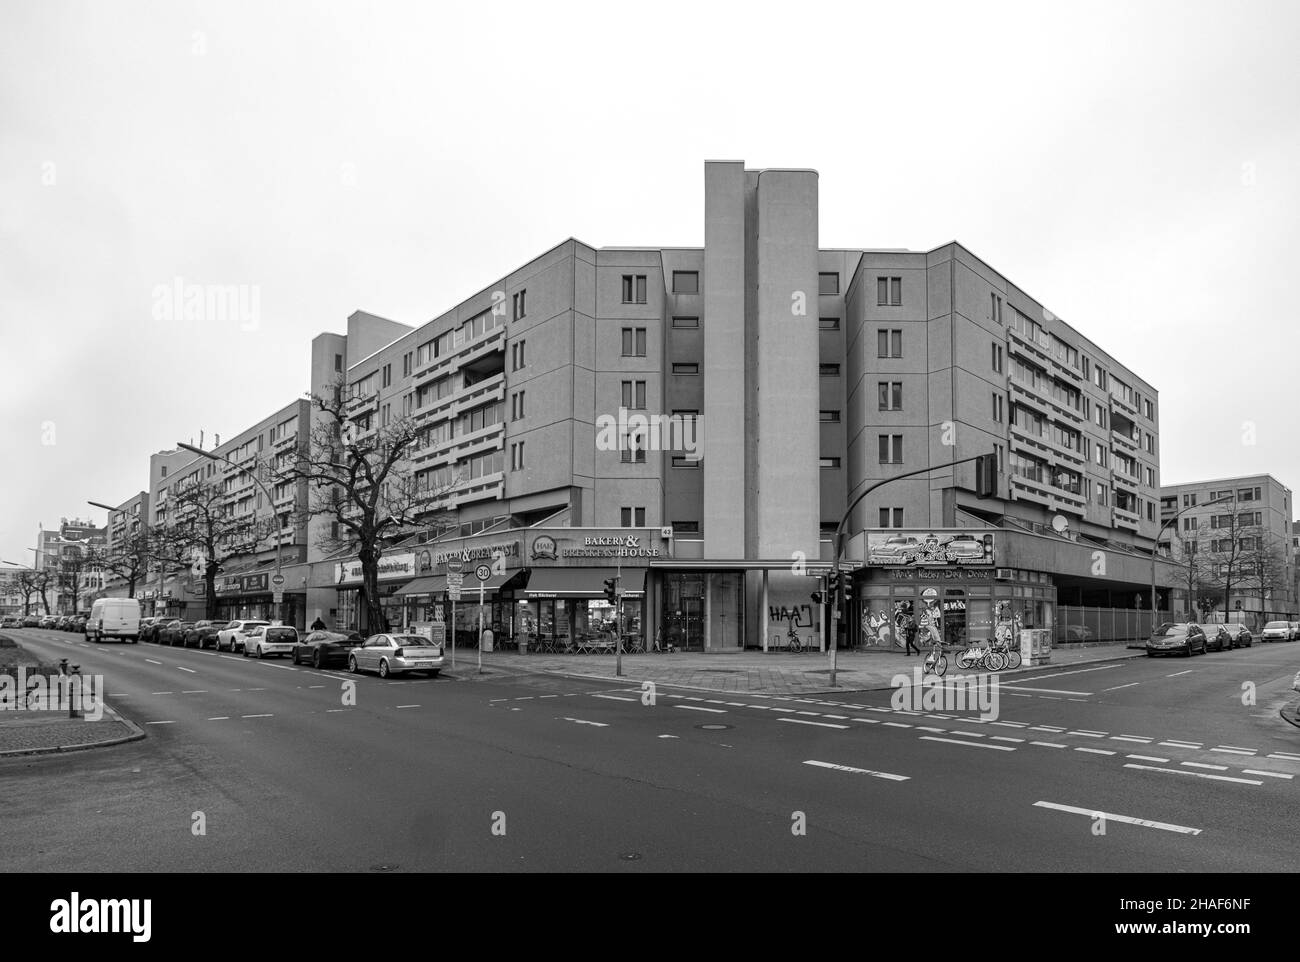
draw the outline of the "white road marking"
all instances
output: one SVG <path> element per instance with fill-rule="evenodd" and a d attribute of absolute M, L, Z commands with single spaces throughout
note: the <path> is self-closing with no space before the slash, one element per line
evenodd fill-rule
<path fill-rule="evenodd" d="M 831 714 L 826 714 L 823 716 L 829 719 L 842 720 L 847 720 L 848 716 L 837 715 Z"/>
<path fill-rule="evenodd" d="M 1253 756 L 1257 753 L 1253 750 L 1220 747 L 1209 749 L 1213 752 L 1227 753 L 1239 755 Z"/>
<path fill-rule="evenodd" d="M 957 730 L 953 730 L 949 734 L 958 735 L 973 738 L 982 738 L 987 737 L 982 733 L 976 733 Z"/>
<path fill-rule="evenodd" d="M 1104 692 L 1119 690 L 1129 687 L 1133 687 L 1138 685 L 1141 683 L 1135 682 L 1122 685 L 1116 686 L 1109 688 L 1103 689 L 1103 693 Z"/>
<path fill-rule="evenodd" d="M 1153 756 L 1149 756 L 1134 754 L 1129 754 L 1124 757 L 1131 759 L 1166 764 L 1170 761 L 1170 759 Z"/>
<path fill-rule="evenodd" d="M 611 700 L 617 700 L 625 702 L 636 702 L 638 699 L 614 695 L 602 694 L 595 694 L 594 697 Z"/>
<path fill-rule="evenodd" d="M 1278 753 L 1271 753 L 1266 757 L 1292 761 L 1300 761 L 1300 756 L 1289 753 L 1280 752 Z"/>
<path fill-rule="evenodd" d="M 1066 731 L 1066 729 L 1064 728 L 1053 726 L 1044 726 L 1040 725 L 1038 726 L 1032 726 L 1031 730 L 1058 733 Z"/>
<path fill-rule="evenodd" d="M 667 734 L 662 734 L 656 737 L 663 739 L 677 739 L 680 737 L 675 735 Z"/>
<path fill-rule="evenodd" d="M 408 705 L 402 705 L 394 706 L 398 709 L 418 708 L 422 706 L 418 704 L 410 704 Z"/>
<path fill-rule="evenodd" d="M 993 721 L 992 724 L 1005 727 L 1023 728 L 1028 727 L 1026 723 L 1001 721 Z"/>
<path fill-rule="evenodd" d="M 1103 818 L 1107 820 L 1144 827 L 1159 829 L 1184 834 L 1199 835 L 1203 830 L 1184 826 L 1111 813 L 1042 801 L 1037 801 L 1034 806 L 1075 814 L 1081 814 L 1091 818 Z"/>
<path fill-rule="evenodd" d="M 1179 763 L 1184 766 L 1212 770 L 1224 771 L 1229 770 L 1227 766 L 1218 765 L 1194 762 L 1188 762 L 1184 761 Z"/>
<path fill-rule="evenodd" d="M 1149 744 L 1152 739 L 1142 737 L 1119 735 L 1121 736 L 1110 736 L 1111 740 L 1116 740 L 1128 742 L 1134 742 L 1142 744 Z"/>
<path fill-rule="evenodd" d="M 157 665 L 163 664 L 159 661 L 147 658 L 144 660 L 149 663 Z"/>
<path fill-rule="evenodd" d="M 209 693 L 205 690 L 185 690 L 181 692 L 182 694 L 203 693 Z"/>
<path fill-rule="evenodd" d="M 1015 743 L 1024 743 L 1025 739 L 1018 738 L 1007 736 L 992 736 L 991 741 L 999 741 Z"/>
<path fill-rule="evenodd" d="M 888 721 L 883 723 L 887 727 L 908 728 L 912 728 L 913 726 L 907 723 L 901 723 Z"/>
<path fill-rule="evenodd" d="M 911 777 L 864 769 L 816 760 L 806 760 L 803 764 L 832 770 L 865 775 L 895 781 L 906 781 Z"/>
<path fill-rule="evenodd" d="M 1106 737 L 1104 733 L 1100 733 L 1085 731 L 1069 731 L 1065 734 L 1083 736 L 1081 737 L 1101 738 Z"/>
<path fill-rule="evenodd" d="M 792 723 L 845 730 L 850 727 L 834 723 L 811 721 L 812 720 L 783 717 L 778 718 L 778 721 Z"/>
<path fill-rule="evenodd" d="M 1070 747 L 1063 744 L 1040 741 L 1032 741 L 1030 744 L 1041 747 L 1045 747 L 1063 749 Z"/>
<path fill-rule="evenodd" d="M 708 708 L 703 706 L 683 705 L 675 705 L 676 708 L 684 710 L 690 710 L 713 713 L 726 713 L 725 709 Z"/>
<path fill-rule="evenodd" d="M 967 742 L 954 739 L 939 738 L 931 736 L 921 736 L 921 740 L 926 740 L 970 747 L 977 747 L 1005 751 L 1016 751 L 1015 747 L 976 742 Z"/>
<path fill-rule="evenodd" d="M 246 659 L 242 657 L 238 657 L 231 655 L 225 655 L 224 654 L 217 656 L 219 657 L 232 660 L 236 660 L 245 661 Z"/>
<path fill-rule="evenodd" d="M 1002 686 L 1011 690 L 1024 691 L 1055 695 L 1086 696 L 1090 696 L 1095 693 L 1078 691 L 1047 689 L 1028 687 L 1018 685 L 1013 688 L 1010 684 L 1003 682 Z"/>
<path fill-rule="evenodd" d="M 1170 674 L 1165 677 L 1176 677 L 1190 673 L 1194 672 L 1194 669 L 1190 669 Z"/>
<path fill-rule="evenodd" d="M 245 715 L 242 715 L 241 718 L 256 718 L 273 717 L 273 714 L 249 714 Z"/>
<path fill-rule="evenodd" d="M 1271 777 L 1291 780 L 1295 777 L 1291 773 L 1280 773 L 1257 770 L 1246 769 L 1243 773 L 1247 774 Z"/>
<path fill-rule="evenodd" d="M 351 709 L 328 709 L 325 713 L 336 713 L 349 711 Z"/>
<path fill-rule="evenodd" d="M 795 710 L 780 706 L 772 706 L 768 709 L 771 711 L 778 712 L 792 712 Z"/>
<path fill-rule="evenodd" d="M 1168 747 L 1177 747 L 1187 749 L 1200 749 L 1202 746 L 1198 743 L 1192 743 L 1168 741 L 1163 741 L 1158 744 Z"/>
<path fill-rule="evenodd" d="M 229 720 L 229 716 L 216 716 L 206 719 L 209 720 Z"/>
<path fill-rule="evenodd" d="M 1108 750 L 1083 747 L 1076 747 L 1074 751 L 1089 753 L 1114 756 L 1116 752 Z"/>
<path fill-rule="evenodd" d="M 169 695 L 175 693 L 172 691 L 158 691 L 150 693 L 153 695 Z"/>
<path fill-rule="evenodd" d="M 924 726 L 917 726 L 917 730 L 938 734 L 943 734 L 946 729 Z"/>
<path fill-rule="evenodd" d="M 1188 771 L 1181 769 L 1176 769 L 1130 764 L 1127 764 L 1123 767 L 1141 770 L 1179 774 L 1192 776 L 1215 780 L 1255 785 L 1263 785 L 1261 781 L 1212 774 L 1196 771 Z"/>
<path fill-rule="evenodd" d="M 855 717 L 851 720 L 872 724 L 880 724 L 879 720 L 875 719 L 860 717 Z"/>
<path fill-rule="evenodd" d="M 599 727 L 609 727 L 609 724 L 569 717 L 565 716 L 563 720 L 569 721 L 574 723 Z"/>
<path fill-rule="evenodd" d="M 176 722 L 170 720 L 165 721 L 149 721 L 144 724 L 151 725 L 159 725 L 172 724 Z"/>
<path fill-rule="evenodd" d="M 192 669 L 187 668 L 180 666 L 174 666 L 179 670 L 184 671 L 190 673 L 196 673 L 196 671 Z"/>

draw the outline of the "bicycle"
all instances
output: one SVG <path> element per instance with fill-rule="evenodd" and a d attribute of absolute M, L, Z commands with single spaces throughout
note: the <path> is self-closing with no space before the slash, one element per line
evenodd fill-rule
<path fill-rule="evenodd" d="M 1005 653 L 995 646 L 987 648 L 981 647 L 973 647 L 965 649 L 956 659 L 957 666 L 964 671 L 973 669 L 997 672 L 1006 668 L 1008 664 L 1008 659 Z"/>
<path fill-rule="evenodd" d="M 934 641 L 930 652 L 926 657 L 924 661 L 923 675 L 933 672 L 937 676 L 942 677 L 947 671 L 947 660 L 940 642 Z"/>
<path fill-rule="evenodd" d="M 1022 657 L 1018 646 L 1005 641 L 993 643 L 992 650 L 1001 655 L 1005 660 L 1007 669 L 1013 670 L 1020 667 L 1022 663 Z"/>
<path fill-rule="evenodd" d="M 787 634 L 788 644 L 787 643 L 788 650 L 794 653 L 801 653 L 803 650 L 803 644 L 802 640 L 795 629 L 793 624 L 790 624 Z"/>

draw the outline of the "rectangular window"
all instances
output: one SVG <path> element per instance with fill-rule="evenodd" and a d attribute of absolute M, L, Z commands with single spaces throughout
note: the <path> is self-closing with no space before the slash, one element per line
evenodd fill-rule
<path fill-rule="evenodd" d="M 525 464 L 525 442 L 522 441 L 511 444 L 511 470 L 520 470 L 524 468 Z"/>
<path fill-rule="evenodd" d="M 833 363 L 825 363 L 819 365 L 819 372 L 821 377 L 838 377 L 840 372 L 840 368 L 839 364 Z"/>
<path fill-rule="evenodd" d="M 884 528 L 901 528 L 903 525 L 903 510 L 900 506 L 893 508 L 879 508 L 879 527 Z"/>
<path fill-rule="evenodd" d="M 671 372 L 675 375 L 699 375 L 699 367 L 698 363 L 673 363 Z"/>
<path fill-rule="evenodd" d="M 672 319 L 672 328 L 690 329 L 699 328 L 699 317 L 683 316 L 674 316 Z"/>
<path fill-rule="evenodd" d="M 512 346 L 512 370 L 518 370 L 522 368 L 526 365 L 525 352 L 526 341 L 522 340 L 518 340 Z"/>
<path fill-rule="evenodd" d="M 901 306 L 901 277 L 877 277 L 877 300 L 878 306 Z"/>
<path fill-rule="evenodd" d="M 878 382 L 878 410 L 885 411 L 896 411 L 902 409 L 902 382 Z"/>
<path fill-rule="evenodd" d="M 674 521 L 672 524 L 674 535 L 689 534 L 698 534 L 700 530 L 699 521 Z"/>
<path fill-rule="evenodd" d="M 646 328 L 622 328 L 622 357 L 646 357 Z"/>
<path fill-rule="evenodd" d="M 839 457 L 823 457 L 819 459 L 819 466 L 823 469 L 837 469 L 841 466 Z"/>
<path fill-rule="evenodd" d="M 642 304 L 646 303 L 646 275 L 622 275 L 622 295 L 623 303 L 633 303 Z"/>
<path fill-rule="evenodd" d="M 391 385 L 391 364 L 386 364 L 382 369 L 381 387 L 386 388 Z"/>
<path fill-rule="evenodd" d="M 899 358 L 903 357 L 902 348 L 902 329 L 880 329 L 878 333 L 878 358 Z"/>
<path fill-rule="evenodd" d="M 837 317 L 821 317 L 819 320 L 819 329 L 823 331 L 836 331 L 840 329 L 840 319 Z"/>
<path fill-rule="evenodd" d="M 624 527 L 645 527 L 645 508 L 641 507 L 623 507 L 621 510 L 621 525 Z"/>
<path fill-rule="evenodd" d="M 994 392 L 992 395 L 992 414 L 993 420 L 999 423 L 1003 421 L 1004 399 L 1000 394 Z"/>
<path fill-rule="evenodd" d="M 819 272 L 819 294 L 824 295 L 836 295 L 840 293 L 839 274 L 836 272 Z"/>
<path fill-rule="evenodd" d="M 646 381 L 642 380 L 635 381 L 622 381 L 622 404 L 623 408 L 642 410 L 646 408 Z"/>
<path fill-rule="evenodd" d="M 990 320 L 1000 325 L 1003 323 L 1002 303 L 1002 298 L 995 293 L 991 293 L 990 314 Z"/>
<path fill-rule="evenodd" d="M 902 443 L 903 435 L 878 435 L 879 463 L 884 464 L 899 464 L 903 463 Z"/>
<path fill-rule="evenodd" d="M 517 321 L 526 316 L 526 290 L 522 290 L 513 295 L 512 312 L 512 320 Z"/>
<path fill-rule="evenodd" d="M 341 372 L 343 368 L 343 358 L 341 354 L 335 354 L 334 359 L 334 370 L 337 372 Z"/>
<path fill-rule="evenodd" d="M 838 410 L 821 410 L 819 413 L 819 420 L 824 423 L 839 423 L 841 419 L 841 412 Z"/>
<path fill-rule="evenodd" d="M 1144 413 L 1147 420 L 1154 420 L 1153 415 L 1153 406 L 1150 399 L 1144 399 Z"/>
<path fill-rule="evenodd" d="M 672 271 L 672 287 L 673 293 L 682 294 L 699 294 L 699 273 L 694 271 Z"/>
<path fill-rule="evenodd" d="M 1004 373 L 1004 350 L 1003 346 L 997 343 L 992 343 L 992 371 L 999 373 Z"/>

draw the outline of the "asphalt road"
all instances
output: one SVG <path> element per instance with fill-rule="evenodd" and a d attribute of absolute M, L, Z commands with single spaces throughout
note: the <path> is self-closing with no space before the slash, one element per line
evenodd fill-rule
<path fill-rule="evenodd" d="M 44 658 L 68 657 L 105 678 L 110 703 L 144 727 L 150 738 L 120 747 L 66 755 L 0 760 L 0 862 L 11 871 L 647 871 L 1293 871 L 1300 859 L 1294 816 L 1300 797 L 1300 731 L 1277 717 L 1300 661 L 1300 643 L 1180 658 L 1123 660 L 1012 677 L 998 689 L 996 720 L 945 708 L 914 713 L 894 709 L 889 692 L 799 697 L 736 695 L 658 688 L 651 706 L 636 686 L 535 676 L 388 680 L 149 644 L 85 646 L 78 635 L 25 629 L 11 634 Z"/>

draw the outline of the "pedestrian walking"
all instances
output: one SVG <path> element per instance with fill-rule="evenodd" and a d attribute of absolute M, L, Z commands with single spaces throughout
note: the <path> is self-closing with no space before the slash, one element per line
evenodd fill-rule
<path fill-rule="evenodd" d="M 914 617 L 909 615 L 904 629 L 904 633 L 906 641 L 906 654 L 911 654 L 914 648 L 917 655 L 921 654 L 920 648 L 915 643 L 916 638 L 919 628 L 918 624 Z"/>
<path fill-rule="evenodd" d="M 311 626 L 311 630 L 314 631 L 324 630 L 326 626 L 319 614 Z"/>

